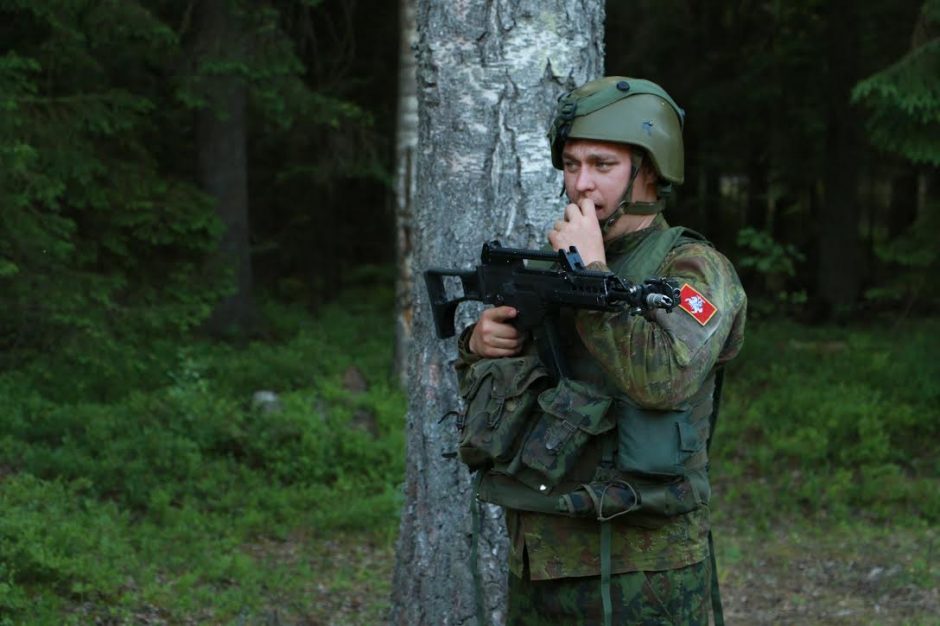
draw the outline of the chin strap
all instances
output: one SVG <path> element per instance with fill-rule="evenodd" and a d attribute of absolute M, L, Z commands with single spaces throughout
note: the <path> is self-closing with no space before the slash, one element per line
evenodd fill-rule
<path fill-rule="evenodd" d="M 654 202 L 643 202 L 623 203 L 624 208 L 623 213 L 630 215 L 651 215 L 659 213 L 663 211 L 665 207 L 665 199 L 660 199 Z"/>
<path fill-rule="evenodd" d="M 651 215 L 659 213 L 663 211 L 665 207 L 665 199 L 659 199 L 654 202 L 631 202 L 633 188 L 643 163 L 644 156 L 641 152 L 637 157 L 636 162 L 632 164 L 631 177 L 629 183 L 621 200 L 617 208 L 603 223 L 601 229 L 603 235 L 606 235 L 609 230 L 622 215 Z"/>

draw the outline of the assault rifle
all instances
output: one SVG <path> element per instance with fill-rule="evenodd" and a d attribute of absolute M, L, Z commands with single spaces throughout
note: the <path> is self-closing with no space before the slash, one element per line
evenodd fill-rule
<path fill-rule="evenodd" d="M 576 247 L 555 252 L 507 248 L 495 240 L 482 245 L 481 264 L 472 270 L 463 270 L 432 268 L 425 271 L 424 276 L 431 303 L 436 331 L 439 338 L 448 338 L 455 334 L 454 319 L 458 304 L 464 301 L 476 301 L 498 306 L 509 305 L 519 312 L 512 322 L 521 331 L 540 331 L 544 338 L 543 361 L 556 376 L 566 376 L 557 331 L 557 315 L 561 307 L 611 312 L 626 311 L 633 315 L 645 313 L 653 309 L 663 309 L 669 313 L 679 301 L 679 291 L 673 283 L 663 278 L 647 279 L 641 284 L 624 279 L 611 272 L 586 269 Z M 458 278 L 462 286 L 463 295 L 448 299 L 444 281 L 445 277 Z M 535 267 L 527 266 L 526 260 L 537 262 Z"/>

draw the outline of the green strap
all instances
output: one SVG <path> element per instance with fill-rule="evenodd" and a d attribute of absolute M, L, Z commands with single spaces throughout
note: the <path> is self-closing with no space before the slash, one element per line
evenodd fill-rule
<path fill-rule="evenodd" d="M 724 626 L 723 611 L 720 593 L 716 557 L 712 532 L 710 528 L 708 535 L 708 542 L 711 564 L 711 601 L 714 618 L 714 626 Z M 715 386 L 713 394 L 713 406 L 712 413 L 709 419 L 710 423 L 709 436 L 706 445 L 706 451 L 710 450 L 711 445 L 718 418 L 719 408 L 723 385 L 724 373 L 724 367 L 719 367 L 715 375 Z"/>
<path fill-rule="evenodd" d="M 715 552 L 712 532 L 709 529 L 708 538 L 708 542 L 711 564 L 711 601 L 714 618 L 714 626 L 724 626 L 723 611 L 720 593 Z"/>
<path fill-rule="evenodd" d="M 644 158 L 643 152 L 641 150 L 638 154 L 635 162 L 631 159 L 631 175 L 627 186 L 622 198 L 614 212 L 610 214 L 601 226 L 602 235 L 606 235 L 611 227 L 626 213 L 625 208 L 632 203 L 632 194 L 634 185 L 642 166 Z"/>
<path fill-rule="evenodd" d="M 603 621 L 604 626 L 612 626 L 612 621 L 611 580 L 611 553 L 612 531 L 610 522 L 601 522 L 601 594 L 604 614 Z"/>
<path fill-rule="evenodd" d="M 473 480 L 470 511 L 472 519 L 472 531 L 470 560 L 473 578 L 476 603 L 478 625 L 482 626 L 486 624 L 485 619 L 483 588 L 478 558 L 479 554 L 478 545 L 482 527 L 482 519 L 484 511 L 480 501 L 477 496 L 483 475 L 483 471 L 478 471 L 476 476 Z"/>
<path fill-rule="evenodd" d="M 623 213 L 629 215 L 654 215 L 664 211 L 665 207 L 665 199 L 660 199 L 654 202 L 632 202 L 623 204 Z"/>
<path fill-rule="evenodd" d="M 719 408 L 722 392 L 724 377 L 724 366 L 719 366 L 715 374 L 714 388 L 713 393 L 713 403 L 712 412 L 709 418 L 709 436 L 706 443 L 706 451 L 710 453 L 710 448 L 716 427 L 719 413 Z"/>

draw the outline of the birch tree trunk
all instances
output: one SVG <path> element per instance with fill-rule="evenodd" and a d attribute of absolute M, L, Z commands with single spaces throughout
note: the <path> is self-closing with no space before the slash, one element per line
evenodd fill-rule
<path fill-rule="evenodd" d="M 415 18 L 416 0 L 400 0 L 399 13 L 401 37 L 400 42 L 397 121 L 396 136 L 396 252 L 398 272 L 396 287 L 396 327 L 395 368 L 403 385 L 407 385 L 408 356 L 412 334 L 413 307 L 412 234 L 413 210 L 416 182 L 416 150 L 418 139 L 418 111 L 417 90 L 414 54 L 412 50 L 417 38 L 417 28 Z"/>
<path fill-rule="evenodd" d="M 562 210 L 560 174 L 551 168 L 546 133 L 554 102 L 562 92 L 602 73 L 604 4 L 599 0 L 418 0 L 417 75 L 419 127 L 416 200 L 412 220 L 413 266 L 416 273 L 430 266 L 469 268 L 478 263 L 482 242 L 496 238 L 517 248 L 543 246 L 548 228 Z M 479 563 L 471 563 L 470 476 L 458 460 L 444 456 L 456 450 L 454 419 L 440 419 L 449 411 L 460 408 L 454 376 L 455 340 L 437 340 L 422 279 L 413 284 L 414 317 L 408 376 L 407 460 L 405 498 L 398 541 L 390 623 L 405 626 L 479 625 L 472 567 L 482 574 L 485 623 L 504 623 L 507 545 L 501 509 L 486 507 L 479 542 Z M 479 313 L 478 307 L 464 305 L 459 313 L 458 330 Z"/>

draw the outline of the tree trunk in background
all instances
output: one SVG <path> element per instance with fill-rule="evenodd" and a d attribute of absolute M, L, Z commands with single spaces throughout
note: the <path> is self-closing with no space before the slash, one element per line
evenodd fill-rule
<path fill-rule="evenodd" d="M 222 262 L 233 270 L 236 291 L 217 305 L 209 324 L 212 331 L 224 333 L 249 326 L 253 317 L 252 280 L 249 233 L 247 177 L 246 116 L 246 87 L 239 77 L 232 75 L 202 76 L 209 105 L 197 112 L 196 129 L 200 183 L 204 191 L 216 198 L 216 212 L 224 227 L 219 250 Z M 200 4 L 198 30 L 195 45 L 198 58 L 230 59 L 244 53 L 244 42 L 229 3 L 225 0 L 206 0 Z"/>
<path fill-rule="evenodd" d="M 905 234 L 914 223 L 918 214 L 918 206 L 919 178 L 917 170 L 908 166 L 905 170 L 895 176 L 891 181 L 891 189 L 887 220 L 888 228 L 888 236 L 892 239 Z"/>
<path fill-rule="evenodd" d="M 841 308 L 851 307 L 855 304 L 860 290 L 862 252 L 859 233 L 858 184 L 858 126 L 849 98 L 850 91 L 858 79 L 856 58 L 857 52 L 857 17 L 855 3 L 851 0 L 835 0 L 828 5 L 828 111 L 826 143 L 826 159 L 823 173 L 825 187 L 819 222 L 819 258 L 817 292 L 825 309 L 823 313 L 830 316 Z"/>
<path fill-rule="evenodd" d="M 722 198 L 720 186 L 721 164 L 715 161 L 714 141 L 717 135 L 724 131 L 727 116 L 716 114 L 713 107 L 702 106 L 691 110 L 691 101 L 684 103 L 680 100 L 679 105 L 686 107 L 688 115 L 683 133 L 685 152 L 686 181 L 678 193 L 680 200 L 676 207 L 665 214 L 669 223 L 688 226 L 706 235 L 719 249 L 727 251 L 735 240 L 735 233 L 729 225 L 728 203 Z M 687 2 L 690 39 L 685 45 L 686 52 L 701 55 L 708 61 L 691 65 L 688 70 L 670 66 L 670 74 L 663 75 L 663 80 L 672 80 L 671 73 L 686 74 L 690 81 L 690 93 L 698 93 L 726 75 L 727 62 L 715 42 L 727 40 L 722 28 L 721 7 L 714 3 L 703 1 Z M 683 196 L 690 197 L 695 193 L 695 212 L 690 214 Z"/>
<path fill-rule="evenodd" d="M 395 367 L 403 386 L 408 383 L 407 370 L 408 356 L 412 333 L 413 303 L 411 296 L 413 285 L 411 228 L 415 187 L 415 155 L 418 138 L 418 108 L 414 53 L 412 49 L 417 37 L 417 29 L 415 19 L 415 0 L 400 0 L 400 41 L 396 151 L 396 250 L 398 273 L 396 287 L 396 322 Z"/>
<path fill-rule="evenodd" d="M 751 144 L 752 149 L 747 164 L 747 201 L 745 225 L 758 230 L 765 230 L 768 226 L 768 178 L 767 163 L 761 144 Z"/>
<path fill-rule="evenodd" d="M 603 4 L 564 0 L 467 0 L 460 2 L 418 1 L 417 77 L 419 116 L 416 201 L 412 221 L 413 266 L 416 273 L 431 266 L 468 268 L 478 263 L 482 242 L 498 237 L 506 245 L 531 247 L 544 245 L 549 224 L 563 211 L 560 174 L 552 169 L 545 135 L 555 101 L 562 92 L 602 73 Z M 443 456 L 456 450 L 454 418 L 440 420 L 447 412 L 460 408 L 453 367 L 456 356 L 455 340 L 437 340 L 422 280 L 413 282 L 413 333 L 409 364 L 406 482 L 389 623 L 405 626 L 437 626 L 478 624 L 472 572 L 475 566 L 482 573 L 485 623 L 498 624 L 504 622 L 507 542 L 501 509 L 486 506 L 477 563 L 471 563 L 470 485 L 468 472 L 457 460 Z M 457 329 L 479 314 L 479 308 L 462 307 Z"/>

